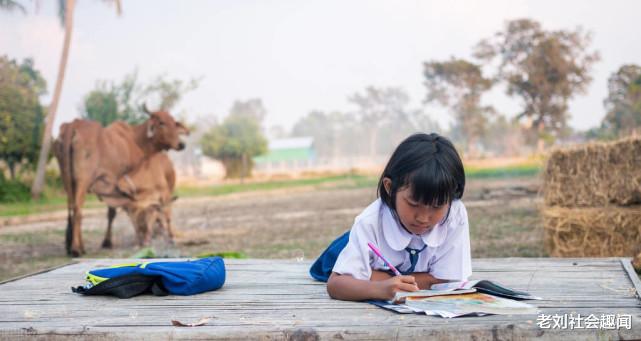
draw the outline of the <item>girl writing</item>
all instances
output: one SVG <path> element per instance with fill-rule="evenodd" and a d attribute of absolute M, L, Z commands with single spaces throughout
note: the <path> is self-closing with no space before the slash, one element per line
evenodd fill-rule
<path fill-rule="evenodd" d="M 429 289 L 432 284 L 445 282 L 466 280 L 471 274 L 471 258 L 467 212 L 461 200 L 464 191 L 465 177 L 461 159 L 451 142 L 438 134 L 414 134 L 403 141 L 394 151 L 381 176 L 378 185 L 378 198 L 356 217 L 352 229 L 332 243 L 316 262 L 310 271 L 314 278 L 327 281 L 327 291 L 332 298 L 344 300 L 392 299 L 397 291 L 415 291 L 421 289 Z M 402 274 L 394 275 L 384 261 L 375 255 L 367 245 L 371 242 Z"/>

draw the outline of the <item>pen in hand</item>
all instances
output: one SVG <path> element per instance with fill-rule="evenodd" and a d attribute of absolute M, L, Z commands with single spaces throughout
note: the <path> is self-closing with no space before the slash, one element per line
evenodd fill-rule
<path fill-rule="evenodd" d="M 398 276 L 403 275 L 382 255 L 382 253 L 370 242 L 367 243 L 369 247 L 378 257 L 382 259 L 385 264 L 391 269 L 396 276 Z"/>

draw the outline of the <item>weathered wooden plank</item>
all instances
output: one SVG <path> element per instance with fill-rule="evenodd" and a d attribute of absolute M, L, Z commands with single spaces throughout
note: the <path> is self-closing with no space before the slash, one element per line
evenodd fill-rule
<path fill-rule="evenodd" d="M 212 324 L 219 325 L 237 325 L 241 326 L 256 325 L 290 324 L 331 325 L 337 326 L 350 325 L 379 325 L 383 323 L 401 323 L 409 325 L 415 324 L 419 325 L 428 324 L 432 326 L 455 324 L 471 325 L 498 322 L 519 322 L 536 321 L 537 315 L 513 315 L 487 316 L 482 318 L 472 317 L 453 319 L 444 319 L 432 316 L 410 315 L 401 315 L 378 309 L 365 310 L 359 309 L 346 310 L 338 309 L 327 309 L 327 311 L 292 311 L 267 314 L 263 310 L 250 313 L 238 311 L 227 311 L 219 312 L 211 310 L 207 311 L 195 310 L 175 311 L 163 313 L 159 311 L 147 313 L 144 309 L 130 311 L 125 313 L 115 314 L 116 308 L 106 309 L 107 315 L 87 315 L 82 312 L 69 311 L 63 318 L 49 315 L 35 315 L 30 319 L 25 320 L 17 319 L 0 322 L 0 327 L 16 326 L 22 322 L 23 326 L 30 325 L 42 327 L 51 326 L 104 325 L 169 325 L 171 319 L 180 319 L 186 321 L 197 320 L 205 316 L 213 316 Z M 610 310 L 596 309 L 550 310 L 550 313 L 572 314 L 586 316 L 590 314 L 626 314 L 626 309 L 615 308 Z M 631 314 L 632 318 L 638 322 L 640 314 Z M 341 314 L 340 320 L 329 314 Z M 56 321 L 48 321 L 49 318 L 56 318 Z"/>
<path fill-rule="evenodd" d="M 631 281 L 635 289 L 635 291 L 637 298 L 641 299 L 641 281 L 635 270 L 633 266 L 632 267 L 631 259 L 626 258 L 622 258 L 621 263 L 626 272 L 626 273 L 628 277 Z"/>
<path fill-rule="evenodd" d="M 355 325 L 347 326 L 315 326 L 299 325 L 276 327 L 265 330 L 251 327 L 240 329 L 235 326 L 206 326 L 195 328 L 175 328 L 167 326 L 156 326 L 149 328 L 143 333 L 132 334 L 132 331 L 140 328 L 128 326 L 101 326 L 47 329 L 17 329 L 1 332 L 0 338 L 8 338 L 29 335 L 47 335 L 47 339 L 60 339 L 97 337 L 103 340 L 137 339 L 150 340 L 187 338 L 197 340 L 223 340 L 232 339 L 255 340 L 313 340 L 320 339 L 363 340 L 418 339 L 458 340 L 520 340 L 536 338 L 540 340 L 607 340 L 634 339 L 637 334 L 630 330 L 577 330 L 569 331 L 532 329 L 530 324 L 509 324 L 505 326 L 498 324 L 488 324 L 480 326 L 448 326 L 437 329 L 426 329 L 424 325 L 411 326 L 401 325 L 382 326 L 376 327 Z"/>
<path fill-rule="evenodd" d="M 528 338 L 551 339 L 622 339 L 641 338 L 641 307 L 635 296 L 634 285 L 624 270 L 619 259 L 577 259 L 511 258 L 474 260 L 475 278 L 485 278 L 544 297 L 543 301 L 532 301 L 544 314 L 596 314 L 630 314 L 634 328 L 630 330 L 539 330 L 536 324 L 537 315 L 487 316 L 480 318 L 445 319 L 418 315 L 399 315 L 365 303 L 335 301 L 327 296 L 325 284 L 312 281 L 307 273 L 310 263 L 291 260 L 226 260 L 228 271 L 227 282 L 221 290 L 194 296 L 174 296 L 164 297 L 142 296 L 126 300 L 107 297 L 85 297 L 71 293 L 69 287 L 83 283 L 83 273 L 88 269 L 120 263 L 128 263 L 133 260 L 87 260 L 39 275 L 0 285 L 0 339 L 28 336 L 49 339 L 91 338 L 116 339 L 163 339 L 178 338 L 201 339 L 292 339 L 308 337 L 354 339 L 425 338 L 431 336 L 443 339 L 513 339 Z M 210 325 L 196 328 L 178 328 L 169 326 L 170 320 L 195 321 L 205 316 L 215 316 Z"/>

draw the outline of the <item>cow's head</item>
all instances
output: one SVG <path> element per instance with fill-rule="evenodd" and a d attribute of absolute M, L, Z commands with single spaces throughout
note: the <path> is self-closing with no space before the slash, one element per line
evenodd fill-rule
<path fill-rule="evenodd" d="M 170 149 L 181 150 L 185 148 L 185 143 L 180 139 L 184 135 L 189 135 L 189 129 L 179 122 L 175 121 L 173 117 L 166 111 L 160 111 L 152 112 L 147 109 L 146 105 L 143 104 L 142 108 L 145 113 L 149 115 L 149 119 L 145 122 L 147 130 L 146 133 L 148 138 L 160 149 L 165 150 Z"/>
<path fill-rule="evenodd" d="M 101 198 L 105 203 L 111 207 L 122 207 L 128 215 L 133 225 L 140 246 L 148 246 L 153 236 L 157 234 L 164 234 L 169 241 L 172 242 L 169 227 L 171 219 L 171 204 L 178 198 L 155 187 L 143 186 L 139 182 L 146 168 L 139 168 L 130 175 L 126 174 L 117 181 L 114 192 L 107 195 L 102 195 Z"/>
<path fill-rule="evenodd" d="M 154 197 L 152 198 L 145 198 L 141 200 L 134 200 L 125 205 L 124 209 L 127 213 L 134 227 L 137 236 L 138 242 L 140 246 L 148 246 L 155 235 L 164 235 L 167 240 L 173 243 L 169 230 L 169 226 L 171 218 L 171 211 L 168 209 L 177 197 L 168 198 L 160 197 Z"/>
<path fill-rule="evenodd" d="M 139 246 L 147 246 L 149 245 L 154 234 L 158 231 L 163 231 L 167 229 L 168 219 L 163 209 L 162 204 L 158 203 L 154 203 L 154 204 L 146 206 L 136 204 L 125 206 L 125 209 L 129 216 L 135 229 L 138 240 Z"/>

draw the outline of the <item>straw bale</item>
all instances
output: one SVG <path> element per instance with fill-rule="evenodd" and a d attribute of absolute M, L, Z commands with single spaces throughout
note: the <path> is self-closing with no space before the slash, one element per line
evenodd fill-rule
<path fill-rule="evenodd" d="M 611 257 L 615 256 L 632 257 L 641 251 L 641 205 L 637 206 L 625 207 L 612 206 L 593 208 L 579 208 L 543 207 L 542 212 L 544 227 L 544 236 L 545 246 L 550 256 L 559 257 Z"/>
<path fill-rule="evenodd" d="M 610 205 L 620 205 L 624 206 L 641 204 L 641 137 L 625 139 L 608 143 L 592 143 L 578 147 L 556 150 L 551 153 L 547 161 L 543 174 L 543 184 L 542 188 L 545 206 L 580 207 L 596 207 Z"/>

